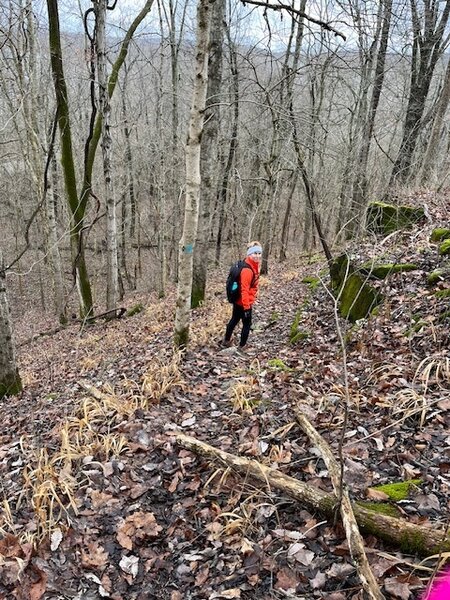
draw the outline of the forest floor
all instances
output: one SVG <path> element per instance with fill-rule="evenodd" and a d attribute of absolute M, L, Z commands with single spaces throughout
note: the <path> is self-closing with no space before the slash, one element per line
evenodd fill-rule
<path fill-rule="evenodd" d="M 361 261 L 382 256 L 383 261 L 413 262 L 419 269 L 375 283 L 386 297 L 377 315 L 353 325 L 336 318 L 323 259 L 317 255 L 271 266 L 269 275 L 262 278 L 254 328 L 246 355 L 218 347 L 231 307 L 224 301 L 224 273 L 213 274 L 207 302 L 192 314 L 192 340 L 184 357 L 172 353 L 174 292 L 163 300 L 135 296 L 127 298 L 128 309 L 141 302 L 144 310 L 131 316 L 82 328 L 73 325 L 52 335 L 29 340 L 29 324 L 43 333 L 49 322 L 29 311 L 16 326 L 19 362 L 24 384 L 23 394 L 1 402 L 0 471 L 3 504 L 0 525 L 0 599 L 42 599 L 252 599 L 287 598 L 343 600 L 364 598 L 342 528 L 265 485 L 237 475 L 178 446 L 175 434 L 183 432 L 221 449 L 256 460 L 326 491 L 333 491 L 325 464 L 296 424 L 294 410 L 300 407 L 337 454 L 342 435 L 346 479 L 353 501 L 384 498 L 373 486 L 419 478 L 406 499 L 395 503 L 403 518 L 415 523 L 448 528 L 450 469 L 450 394 L 449 319 L 442 319 L 450 301 L 435 296 L 436 289 L 449 288 L 448 280 L 429 288 L 425 276 L 443 261 L 429 237 L 433 227 L 446 225 L 444 207 L 429 202 L 430 219 L 422 227 L 363 242 L 352 252 Z M 447 556 L 422 559 L 365 535 L 367 557 L 386 597 L 406 600 L 418 597 L 428 579 Z M 290 344 L 291 327 L 297 315 L 302 339 Z M 302 282 L 309 275 L 320 277 L 319 285 Z M 348 402 L 348 424 L 343 432 L 344 408 Z"/>

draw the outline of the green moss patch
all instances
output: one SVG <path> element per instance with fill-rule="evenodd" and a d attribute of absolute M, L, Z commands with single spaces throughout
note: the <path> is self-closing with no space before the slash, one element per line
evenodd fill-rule
<path fill-rule="evenodd" d="M 408 228 L 424 218 L 425 214 L 422 207 L 417 208 L 403 205 L 392 205 L 379 201 L 369 202 L 366 218 L 366 226 L 368 230 L 383 234 L 387 234 L 400 229 Z"/>
<path fill-rule="evenodd" d="M 315 291 L 320 284 L 320 278 L 315 276 L 306 276 L 302 279 L 302 283 L 308 284 L 311 290 L 311 291 Z"/>
<path fill-rule="evenodd" d="M 434 285 L 444 280 L 448 277 L 449 277 L 450 271 L 448 272 L 447 272 L 443 269 L 437 269 L 429 273 L 427 277 L 427 281 L 428 285 Z"/>
<path fill-rule="evenodd" d="M 401 513 L 398 508 L 394 505 L 388 503 L 380 502 L 372 502 L 358 501 L 357 504 L 364 508 L 373 512 L 397 518 L 401 517 Z"/>
<path fill-rule="evenodd" d="M 395 273 L 413 271 L 419 268 L 416 264 L 408 263 L 392 263 L 378 264 L 366 263 L 357 269 L 359 272 L 368 277 L 377 279 L 382 280 L 386 278 L 386 277 Z"/>
<path fill-rule="evenodd" d="M 439 249 L 439 254 L 445 256 L 450 255 L 450 239 L 446 239 L 445 241 L 440 244 Z"/>
<path fill-rule="evenodd" d="M 430 238 L 430 241 L 435 242 L 439 242 L 445 240 L 450 239 L 450 229 L 446 228 L 437 228 L 432 231 Z"/>
<path fill-rule="evenodd" d="M 450 288 L 442 290 L 440 290 L 434 293 L 437 298 L 443 299 L 450 298 Z"/>
<path fill-rule="evenodd" d="M 374 487 L 373 489 L 381 491 L 388 495 L 392 501 L 397 502 L 408 498 L 411 488 L 418 486 L 422 483 L 422 479 L 414 479 L 406 481 L 388 484 L 383 485 Z"/>
<path fill-rule="evenodd" d="M 300 325 L 302 313 L 300 309 L 296 314 L 295 318 L 291 326 L 290 331 L 289 340 L 291 344 L 295 344 L 300 341 L 308 339 L 310 335 L 309 332 L 300 330 Z"/>
<path fill-rule="evenodd" d="M 287 366 L 281 359 L 277 358 L 273 358 L 268 361 L 268 367 L 275 370 L 287 372 L 293 370 Z"/>
<path fill-rule="evenodd" d="M 127 317 L 130 317 L 136 315 L 134 314 L 138 314 L 144 310 L 144 306 L 141 304 L 137 304 L 129 309 L 126 314 Z"/>

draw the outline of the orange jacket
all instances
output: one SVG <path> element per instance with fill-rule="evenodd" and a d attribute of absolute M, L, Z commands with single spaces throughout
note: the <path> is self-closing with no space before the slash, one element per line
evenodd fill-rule
<path fill-rule="evenodd" d="M 241 295 L 237 303 L 245 309 L 243 310 L 249 310 L 255 301 L 257 296 L 259 284 L 259 263 L 257 263 L 249 257 L 244 260 L 252 269 L 245 267 L 241 270 L 240 277 L 240 285 Z"/>

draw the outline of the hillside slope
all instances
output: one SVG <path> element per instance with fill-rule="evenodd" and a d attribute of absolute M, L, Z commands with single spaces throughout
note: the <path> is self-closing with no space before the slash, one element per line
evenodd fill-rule
<path fill-rule="evenodd" d="M 284 265 L 272 264 L 269 276 L 262 281 L 256 323 L 246 356 L 218 346 L 230 309 L 223 298 L 223 273 L 214 274 L 208 302 L 193 314 L 192 344 L 184 357 L 173 355 L 171 347 L 173 295 L 161 301 L 145 299 L 145 310 L 120 321 L 96 324 L 81 331 L 73 327 L 22 345 L 27 336 L 26 325 L 19 325 L 19 362 L 25 385 L 22 396 L 2 401 L 3 428 L 0 438 L 0 473 L 4 498 L 0 545 L 0 598 L 15 598 L 210 599 L 320 598 L 342 600 L 362 598 L 361 587 L 350 559 L 343 530 L 267 487 L 225 471 L 220 464 L 211 464 L 176 445 L 175 433 L 182 431 L 230 452 L 255 459 L 327 491 L 332 489 L 321 456 L 295 424 L 294 409 L 300 406 L 337 453 L 342 434 L 345 478 L 354 499 L 383 498 L 374 485 L 421 479 L 396 506 L 402 517 L 419 524 L 448 525 L 450 449 L 450 376 L 448 299 L 436 297 L 436 289 L 448 289 L 450 283 L 443 278 L 433 287 L 426 285 L 427 274 L 442 263 L 435 244 L 429 242 L 430 232 L 443 215 L 433 214 L 433 223 L 358 246 L 352 254 L 362 262 L 382 254 L 384 261 L 417 263 L 417 271 L 396 274 L 377 283 L 386 298 L 377 315 L 351 326 L 336 315 L 322 258 L 315 256 Z M 437 560 L 423 561 L 366 536 L 369 561 L 388 598 L 413 599 L 432 573 Z M 290 343 L 295 317 L 299 341 Z M 349 411 L 346 431 L 342 431 L 346 403 Z M 312 283 L 302 283 L 306 276 L 318 277 Z"/>

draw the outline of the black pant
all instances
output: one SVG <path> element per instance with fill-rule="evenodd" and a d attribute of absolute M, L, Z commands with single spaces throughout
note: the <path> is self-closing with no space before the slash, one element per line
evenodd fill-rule
<path fill-rule="evenodd" d="M 252 319 L 252 310 L 244 311 L 243 307 L 237 304 L 233 304 L 233 309 L 232 316 L 226 328 L 225 339 L 226 341 L 230 341 L 234 330 L 241 319 L 242 321 L 242 328 L 240 340 L 240 347 L 244 347 L 248 339 L 251 327 Z M 245 316 L 244 312 L 247 312 L 248 316 Z"/>

